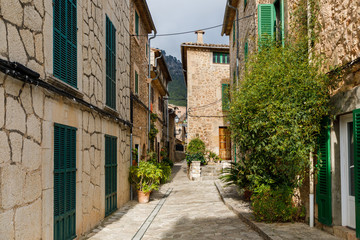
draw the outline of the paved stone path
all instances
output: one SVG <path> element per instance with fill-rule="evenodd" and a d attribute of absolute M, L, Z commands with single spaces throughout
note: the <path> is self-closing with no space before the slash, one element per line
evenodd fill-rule
<path fill-rule="evenodd" d="M 160 190 L 152 195 L 150 204 L 139 204 L 133 200 L 120 209 L 109 218 L 105 220 L 101 226 L 93 230 L 85 239 L 97 240 L 124 239 L 132 239 L 165 194 L 168 189 L 173 189 L 165 202 L 143 237 L 144 240 L 167 239 L 201 240 L 204 239 L 209 240 L 234 239 L 238 240 L 243 239 L 262 239 L 259 235 L 243 222 L 231 211 L 226 207 L 220 198 L 215 186 L 213 180 L 194 182 L 188 180 L 186 173 L 186 163 L 182 162 L 175 165 L 173 169 L 174 177 L 172 181 L 162 186 Z"/>

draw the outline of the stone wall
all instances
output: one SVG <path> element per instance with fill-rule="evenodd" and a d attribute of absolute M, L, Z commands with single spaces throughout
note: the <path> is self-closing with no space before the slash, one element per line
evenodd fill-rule
<path fill-rule="evenodd" d="M 53 239 L 53 226 L 54 218 L 53 201 L 54 195 L 53 156 L 54 122 L 77 128 L 76 157 L 77 161 L 76 192 L 76 233 L 79 237 L 97 224 L 105 216 L 105 178 L 104 174 L 105 152 L 104 134 L 109 134 L 118 137 L 118 208 L 129 200 L 128 168 L 130 164 L 130 132 L 128 127 L 74 101 L 56 94 L 39 86 L 26 84 L 18 80 L 0 73 L 0 168 L 0 225 L 1 239 Z M 105 13 L 112 20 L 117 31 L 117 106 L 115 114 L 125 120 L 130 121 L 130 92 L 129 79 L 130 75 L 129 30 L 129 6 L 127 0 L 88 1 L 78 0 L 77 8 L 78 28 L 78 89 L 71 91 L 86 101 L 104 110 L 105 93 Z M 0 0 L 0 58 L 18 62 L 39 73 L 42 79 L 63 89 L 72 89 L 53 78 L 52 1 L 30 0 Z"/>
<path fill-rule="evenodd" d="M 148 53 L 146 53 L 146 46 L 148 37 L 144 22 L 146 19 L 141 15 L 136 6 L 133 0 L 130 0 L 130 33 L 135 35 L 135 12 L 136 10 L 140 18 L 139 23 L 139 36 L 131 36 L 131 71 L 130 69 L 131 89 L 132 93 L 136 96 L 138 100 L 133 100 L 133 148 L 137 143 L 140 147 L 140 159 L 144 160 L 145 159 L 148 146 L 148 110 L 147 112 L 148 104 L 148 84 L 146 81 L 148 77 L 148 66 L 149 62 Z M 135 93 L 135 70 L 138 74 L 138 94 Z"/>
<path fill-rule="evenodd" d="M 224 118 L 226 114 L 222 109 L 222 83 L 229 83 L 229 64 L 217 64 L 213 63 L 212 52 L 219 50 L 189 48 L 187 51 L 187 71 L 188 115 L 188 133 L 187 137 L 188 141 L 196 137 L 198 137 L 204 141 L 207 149 L 219 154 L 219 126 L 229 126 Z"/>

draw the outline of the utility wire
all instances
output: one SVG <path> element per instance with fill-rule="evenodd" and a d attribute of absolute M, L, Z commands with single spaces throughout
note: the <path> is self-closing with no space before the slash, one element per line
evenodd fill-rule
<path fill-rule="evenodd" d="M 157 33 L 156 37 L 163 37 L 170 36 L 181 35 L 193 33 L 200 29 L 196 29 L 196 30 L 187 31 L 174 33 L 158 34 Z M 217 28 L 223 26 L 223 24 L 218 24 L 220 25 L 217 25 L 205 28 L 199 28 L 202 30 L 208 30 Z M 254 14 L 253 14 L 246 16 L 238 19 L 234 21 L 238 21 L 254 16 Z M 148 35 L 136 35 L 132 34 L 131 36 L 150 36 Z"/>

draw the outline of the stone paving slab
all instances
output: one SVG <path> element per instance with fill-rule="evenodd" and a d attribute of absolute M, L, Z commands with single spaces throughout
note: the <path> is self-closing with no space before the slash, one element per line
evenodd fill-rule
<path fill-rule="evenodd" d="M 132 238 L 165 194 L 168 189 L 172 189 L 171 193 L 166 199 L 162 207 L 146 232 L 142 239 L 147 240 L 165 239 L 214 240 L 222 240 L 235 239 L 233 240 L 263 239 L 258 233 L 253 230 L 224 205 L 218 193 L 213 180 L 197 182 L 190 181 L 187 177 L 186 162 L 175 164 L 173 171 L 173 178 L 171 182 L 163 185 L 159 191 L 152 193 L 150 203 L 146 204 L 139 204 L 134 201 L 130 202 L 112 215 L 83 239 L 99 240 L 122 239 L 132 239 Z"/>
<path fill-rule="evenodd" d="M 246 202 L 240 199 L 235 187 L 236 186 L 231 186 L 224 188 L 224 184 L 218 179 L 215 184 L 220 195 L 225 204 L 245 222 L 261 235 L 264 238 L 270 240 L 338 240 L 340 239 L 326 232 L 320 230 L 316 228 L 312 228 L 307 225 L 303 223 L 274 223 L 270 224 L 266 223 L 256 222 L 253 215 L 248 202 Z"/>

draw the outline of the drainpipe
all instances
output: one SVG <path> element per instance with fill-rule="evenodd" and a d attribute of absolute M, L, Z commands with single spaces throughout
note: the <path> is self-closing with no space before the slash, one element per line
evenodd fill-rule
<path fill-rule="evenodd" d="M 149 136 L 150 130 L 150 123 L 151 105 L 151 85 L 152 81 L 153 81 L 159 78 L 160 74 L 160 71 L 157 70 L 157 62 L 162 56 L 162 51 L 160 51 L 160 56 L 155 58 L 155 64 L 154 62 L 155 70 L 153 70 L 157 73 L 156 77 L 152 79 L 151 80 L 149 84 L 149 94 L 148 115 L 148 134 Z M 150 151 L 150 140 L 148 136 L 148 150 Z M 151 71 L 150 69 L 151 65 L 149 64 L 149 78 L 151 78 Z M 150 53 L 149 55 L 149 60 L 150 58 Z M 150 63 L 150 59 L 149 62 Z M 150 50 L 150 47 L 149 48 Z"/>
<path fill-rule="evenodd" d="M 230 8 L 235 10 L 236 12 L 236 20 L 233 21 L 236 21 L 235 27 L 236 26 L 235 32 L 236 31 L 236 65 L 236 85 L 238 88 L 239 82 L 239 58 L 240 60 L 239 53 L 239 13 L 237 8 L 231 5 L 230 4 L 230 0 L 228 0 L 227 5 Z"/>
<path fill-rule="evenodd" d="M 148 51 L 148 56 L 149 60 L 148 65 L 148 77 L 150 80 L 151 76 L 151 55 L 150 57 L 151 51 L 151 40 L 155 38 L 156 38 L 157 32 L 158 31 L 154 30 L 154 36 L 150 37 L 148 41 L 148 46 L 149 44 Z M 151 81 L 148 85 L 148 134 L 150 131 L 150 119 L 151 101 Z M 148 140 L 148 149 L 150 152 L 150 142 L 149 135 L 147 136 Z"/>
<path fill-rule="evenodd" d="M 309 224 L 310 227 L 314 227 L 314 179 L 314 168 L 313 170 L 314 162 L 312 152 L 310 152 L 310 160 L 309 183 L 310 181 L 309 186 L 310 189 L 309 194 L 309 211 L 310 215 Z M 308 35 L 309 39 L 308 40 L 309 61 L 311 64 L 311 56 L 312 58 L 311 49 L 311 31 L 310 27 L 311 11 L 310 1 L 308 0 L 307 1 L 307 19 Z"/>

